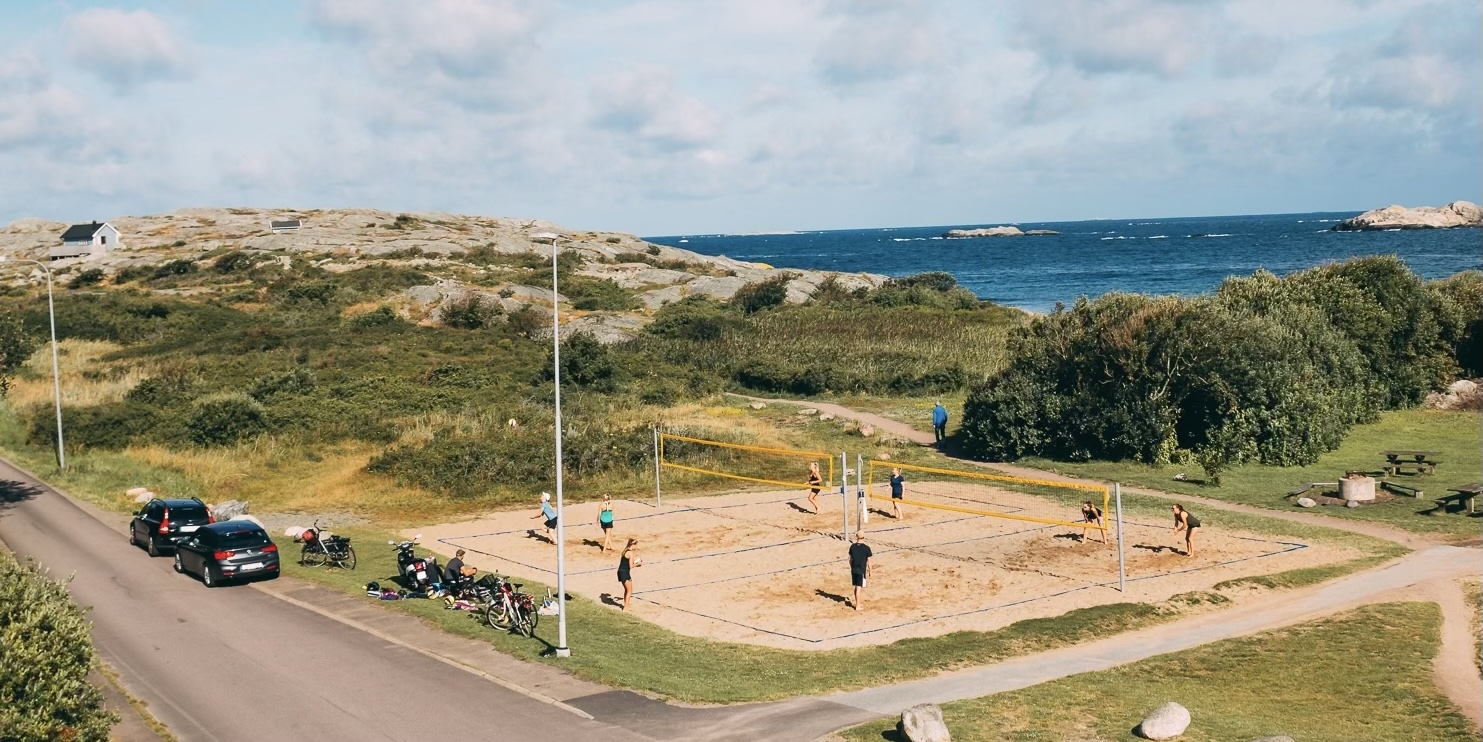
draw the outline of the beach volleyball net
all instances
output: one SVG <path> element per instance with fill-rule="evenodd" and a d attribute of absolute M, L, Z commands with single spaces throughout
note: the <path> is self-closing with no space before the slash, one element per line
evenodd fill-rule
<path fill-rule="evenodd" d="M 792 489 L 816 488 L 826 492 L 836 485 L 835 457 L 826 452 L 786 449 L 704 439 L 696 437 L 660 432 L 656 437 L 657 461 L 660 468 L 707 477 L 715 477 Z M 814 485 L 809 482 L 809 464 L 818 464 L 822 482 Z"/>
<path fill-rule="evenodd" d="M 885 511 L 894 502 L 913 507 L 1041 524 L 1107 531 L 1111 489 L 1106 486 L 1026 478 L 980 472 L 972 472 L 871 460 L 864 471 L 864 488 L 867 508 Z M 1014 508 L 1012 513 L 1003 508 L 995 509 L 993 484 L 1008 484 L 1034 488 L 1047 488 L 1059 491 L 1080 491 L 1086 493 L 1074 504 L 1067 504 L 1057 497 L 1039 498 L 1044 504 L 1031 509 Z M 890 482 L 893 469 L 901 469 L 906 480 L 902 498 L 892 500 Z M 1100 525 L 1086 522 L 1081 512 L 1081 501 L 1091 501 L 1103 514 Z"/>

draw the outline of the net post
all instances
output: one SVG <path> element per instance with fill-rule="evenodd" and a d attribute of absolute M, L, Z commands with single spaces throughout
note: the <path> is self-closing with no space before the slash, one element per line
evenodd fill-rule
<path fill-rule="evenodd" d="M 865 463 L 862 455 L 857 452 L 856 480 L 857 494 L 856 498 L 858 530 L 863 530 L 868 521 L 869 514 L 868 499 L 868 494 L 864 484 Z"/>
<path fill-rule="evenodd" d="M 1123 518 L 1121 506 L 1121 498 L 1120 483 L 1114 483 L 1113 490 L 1115 503 L 1117 524 L 1116 533 L 1119 567 L 1119 588 L 1120 592 L 1126 593 L 1126 578 L 1123 536 Z"/>
<path fill-rule="evenodd" d="M 848 489 L 849 470 L 847 466 L 846 452 L 841 452 L 840 456 L 841 470 L 841 485 L 840 489 L 842 506 L 843 536 L 846 543 L 849 543 L 849 512 L 847 495 Z"/>
<path fill-rule="evenodd" d="M 661 478 L 661 459 L 660 436 L 656 425 L 651 427 L 653 435 L 654 467 L 656 502 L 656 507 L 662 507 Z"/>

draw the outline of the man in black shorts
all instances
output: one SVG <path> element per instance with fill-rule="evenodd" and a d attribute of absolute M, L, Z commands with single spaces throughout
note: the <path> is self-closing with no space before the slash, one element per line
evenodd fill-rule
<path fill-rule="evenodd" d="M 865 536 L 863 531 L 857 531 L 855 538 L 855 543 L 851 544 L 848 551 L 853 591 L 853 608 L 857 611 L 861 609 L 861 590 L 865 587 L 871 571 L 870 560 L 873 554 L 869 546 L 864 543 Z"/>

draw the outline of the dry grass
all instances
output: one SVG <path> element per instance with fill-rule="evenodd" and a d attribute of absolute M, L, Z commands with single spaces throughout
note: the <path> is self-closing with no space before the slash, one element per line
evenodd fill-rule
<path fill-rule="evenodd" d="M 104 356 L 119 350 L 123 347 L 106 341 L 64 340 L 58 346 L 58 362 L 64 408 L 91 406 L 120 401 L 132 389 L 155 372 L 151 366 L 128 362 L 113 363 L 103 360 Z M 51 406 L 53 402 L 53 377 L 49 344 L 43 344 L 26 362 L 8 395 L 8 403 L 18 410 L 37 406 Z"/>

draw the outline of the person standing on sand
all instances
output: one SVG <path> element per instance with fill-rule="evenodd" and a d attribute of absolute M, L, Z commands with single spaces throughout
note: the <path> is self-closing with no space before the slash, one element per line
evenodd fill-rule
<path fill-rule="evenodd" d="M 614 522 L 614 515 L 610 495 L 605 493 L 602 497 L 601 507 L 598 518 L 598 524 L 601 528 L 603 537 L 601 547 L 601 553 L 605 554 L 609 547 L 609 541 Z"/>
<path fill-rule="evenodd" d="M 809 464 L 809 470 L 807 482 L 810 486 L 810 491 L 808 499 L 816 515 L 819 511 L 818 502 L 817 498 L 821 490 L 818 485 L 822 485 L 823 481 L 819 465 L 816 461 Z"/>
<path fill-rule="evenodd" d="M 1195 557 L 1193 542 L 1195 531 L 1201 527 L 1201 523 L 1198 518 L 1178 504 L 1174 504 L 1170 507 L 1174 514 L 1176 525 L 1173 531 L 1177 535 L 1181 530 L 1185 530 L 1186 557 Z"/>
<path fill-rule="evenodd" d="M 631 569 L 642 566 L 642 562 L 639 558 L 637 550 L 638 540 L 634 538 L 630 538 L 627 543 L 620 559 L 616 576 L 623 587 L 623 598 L 622 609 L 626 611 L 629 609 L 630 601 L 633 590 Z"/>
<path fill-rule="evenodd" d="M 531 519 L 543 518 L 546 532 L 546 538 L 550 543 L 555 544 L 555 539 L 553 531 L 557 524 L 557 514 L 550 504 L 550 494 L 546 492 L 541 492 L 541 512 L 531 517 Z"/>
<path fill-rule="evenodd" d="M 1083 521 L 1088 525 L 1084 526 L 1081 536 L 1081 542 L 1085 542 L 1088 529 L 1094 528 L 1098 530 L 1100 542 L 1106 544 L 1103 517 L 1103 512 L 1089 501 L 1084 501 L 1081 511 Z"/>
<path fill-rule="evenodd" d="M 862 591 L 866 586 L 871 570 L 870 560 L 873 555 L 871 548 L 864 543 L 865 535 L 863 531 L 857 531 L 855 535 L 855 543 L 851 544 L 848 550 L 848 559 L 850 566 L 853 591 L 853 608 L 857 611 L 861 610 Z"/>
<path fill-rule="evenodd" d="M 946 428 L 949 417 L 948 411 L 942 403 L 938 401 L 932 411 L 932 423 L 933 421 L 935 443 L 940 444 L 946 437 Z"/>
<path fill-rule="evenodd" d="M 894 467 L 889 481 L 890 487 L 890 494 L 894 514 L 894 518 L 900 520 L 902 517 L 902 512 L 900 506 L 900 502 L 904 496 L 904 478 L 899 467 Z"/>

